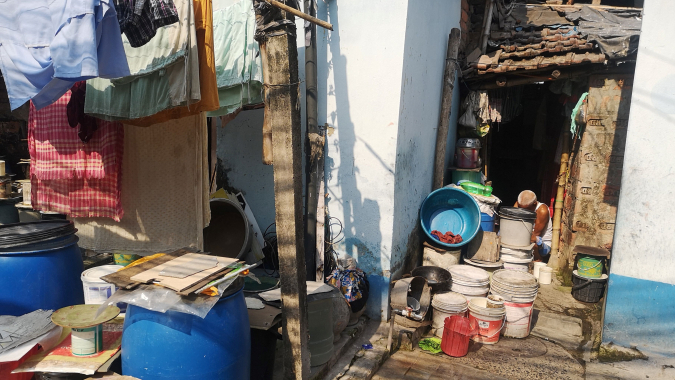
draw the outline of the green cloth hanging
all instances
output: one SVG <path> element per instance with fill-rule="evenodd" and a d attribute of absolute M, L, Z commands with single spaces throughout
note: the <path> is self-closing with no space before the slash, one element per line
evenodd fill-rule
<path fill-rule="evenodd" d="M 578 113 L 584 101 L 588 95 L 588 92 L 586 92 L 582 94 L 573 110 L 571 115 L 571 119 L 570 130 L 573 136 L 577 135 L 578 130 L 577 129 L 576 120 L 575 120 Z"/>

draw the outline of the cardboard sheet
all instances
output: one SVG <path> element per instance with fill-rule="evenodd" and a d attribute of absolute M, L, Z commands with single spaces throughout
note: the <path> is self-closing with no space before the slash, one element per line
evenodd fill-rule
<path fill-rule="evenodd" d="M 218 265 L 214 267 L 207 269 L 184 278 L 180 278 L 163 276 L 160 273 L 167 268 L 176 265 L 180 259 L 182 264 L 189 266 L 191 261 L 196 257 L 205 256 L 205 255 L 191 253 L 165 263 L 150 269 L 131 277 L 131 280 L 144 283 L 154 282 L 160 285 L 174 290 L 179 292 L 190 287 L 194 284 L 213 274 L 227 270 L 228 265 L 235 263 L 239 260 L 233 258 L 217 257 Z"/>

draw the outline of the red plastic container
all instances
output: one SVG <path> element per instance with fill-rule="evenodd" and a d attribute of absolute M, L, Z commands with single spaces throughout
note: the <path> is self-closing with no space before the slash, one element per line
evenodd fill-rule
<path fill-rule="evenodd" d="M 469 342 L 473 333 L 469 319 L 462 316 L 456 315 L 449 318 L 446 318 L 444 322 L 445 326 L 441 343 L 441 348 L 443 352 L 452 357 L 460 357 L 465 356 L 468 352 Z"/>

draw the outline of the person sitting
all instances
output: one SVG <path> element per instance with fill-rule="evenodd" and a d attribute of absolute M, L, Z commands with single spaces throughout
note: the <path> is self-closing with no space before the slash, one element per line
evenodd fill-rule
<path fill-rule="evenodd" d="M 525 190 L 520 193 L 517 201 L 514 207 L 522 208 L 536 213 L 536 218 L 531 238 L 531 243 L 536 243 L 534 250 L 534 261 L 548 261 L 552 243 L 552 221 L 550 215 L 549 207 L 546 205 L 537 201 L 537 197 L 535 193 L 529 190 Z"/>

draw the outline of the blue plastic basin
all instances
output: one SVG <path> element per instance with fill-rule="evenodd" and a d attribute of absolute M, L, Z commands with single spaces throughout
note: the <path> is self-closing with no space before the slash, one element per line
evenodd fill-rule
<path fill-rule="evenodd" d="M 441 188 L 429 194 L 420 207 L 420 220 L 422 228 L 431 241 L 448 248 L 457 248 L 463 246 L 472 240 L 480 229 L 481 213 L 478 205 L 471 195 L 462 190 L 451 188 Z M 460 244 L 449 244 L 441 242 L 431 235 L 433 230 L 437 230 L 443 233 L 450 231 L 455 234 L 460 234 L 463 240 Z"/>
<path fill-rule="evenodd" d="M 250 380 L 250 326 L 242 287 L 232 295 L 223 297 L 211 310 L 204 319 L 188 314 L 171 311 L 163 313 L 152 311 L 129 304 L 126 314 L 122 342 L 122 374 L 145 380 L 173 379 L 178 380 Z"/>
<path fill-rule="evenodd" d="M 83 270 L 83 264 L 80 250 L 77 245 L 78 239 L 74 234 L 40 243 L 24 245 L 0 251 L 0 315 L 8 315 L 19 316 L 40 309 L 48 309 L 55 310 L 68 306 L 84 303 L 83 287 L 80 277 Z"/>

